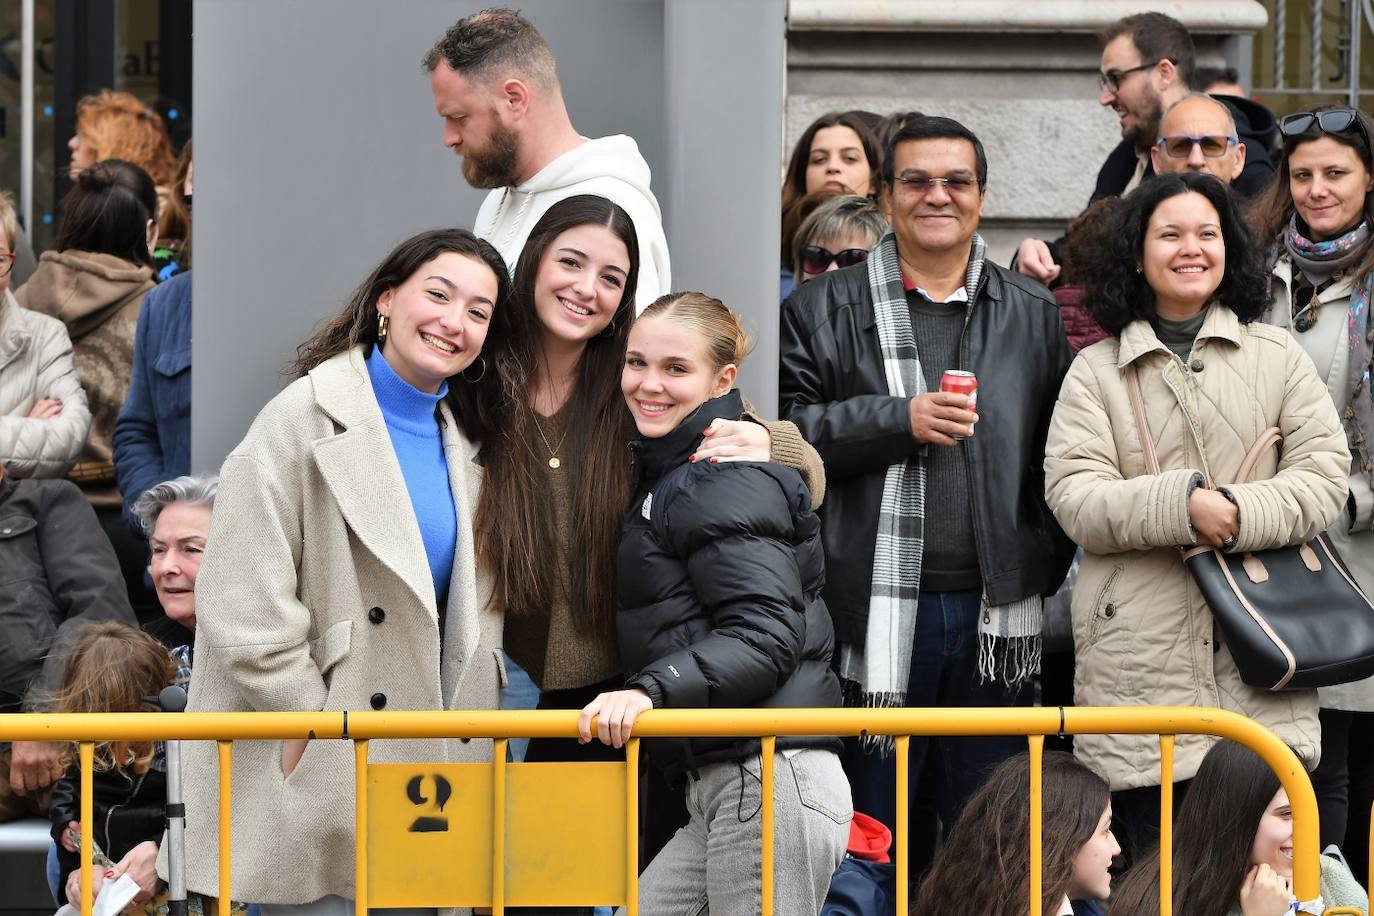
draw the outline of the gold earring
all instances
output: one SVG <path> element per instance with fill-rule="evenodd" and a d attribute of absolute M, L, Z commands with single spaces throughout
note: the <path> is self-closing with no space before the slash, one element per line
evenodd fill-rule
<path fill-rule="evenodd" d="M 380 314 L 378 321 L 377 339 L 379 343 L 383 341 L 387 335 L 388 325 L 388 316 L 385 314 Z"/>

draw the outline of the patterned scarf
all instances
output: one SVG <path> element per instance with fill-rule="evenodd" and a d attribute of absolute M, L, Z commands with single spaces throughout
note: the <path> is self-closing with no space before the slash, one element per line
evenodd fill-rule
<path fill-rule="evenodd" d="M 904 707 L 910 674 L 922 568 L 926 475 L 923 448 L 916 456 L 887 468 L 880 507 L 864 646 L 840 646 L 840 673 L 848 706 Z M 869 281 L 888 392 L 893 397 L 912 398 L 927 391 L 911 324 L 895 236 L 890 232 L 879 241 L 868 258 Z M 999 677 L 1013 687 L 1038 667 L 1041 602 L 1039 595 L 1003 606 L 990 606 L 984 596 L 980 628 L 979 673 L 983 680 Z M 978 235 L 973 237 L 965 284 L 971 310 L 983 272 L 986 245 Z M 890 751 L 893 741 L 883 736 L 865 736 L 864 745 Z"/>
<path fill-rule="evenodd" d="M 1374 455 L 1371 448 L 1374 444 L 1374 401 L 1371 397 L 1371 371 L 1374 367 L 1374 331 L 1369 318 L 1371 290 L 1374 285 L 1374 270 L 1358 277 L 1352 290 L 1347 320 L 1349 355 L 1349 397 L 1342 413 L 1342 419 L 1357 466 L 1374 483 Z M 1354 263 L 1360 260 L 1371 239 L 1371 229 L 1366 222 L 1338 238 L 1314 243 L 1299 231 L 1295 214 L 1284 236 L 1284 245 L 1294 264 L 1294 273 L 1306 263 L 1332 267 L 1333 262 Z"/>

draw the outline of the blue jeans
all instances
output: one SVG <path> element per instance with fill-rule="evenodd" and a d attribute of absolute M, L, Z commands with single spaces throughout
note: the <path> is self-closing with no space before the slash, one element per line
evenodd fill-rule
<path fill-rule="evenodd" d="M 977 670 L 981 589 L 954 592 L 920 594 L 907 699 L 908 707 L 1000 707 L 1029 704 L 1032 690 L 1024 683 L 1015 696 L 1009 695 L 1000 681 L 979 682 Z M 913 737 L 910 744 L 909 799 L 916 800 L 922 773 L 936 781 L 932 792 L 919 793 L 932 799 L 947 834 L 969 798 L 994 766 L 1028 747 L 1023 737 Z M 896 832 L 896 756 L 865 752 L 855 739 L 846 739 L 844 766 L 852 787 L 855 810 L 877 818 Z"/>
<path fill-rule="evenodd" d="M 508 685 L 500 689 L 500 708 L 504 710 L 532 710 L 537 707 L 540 696 L 540 689 L 532 680 L 528 673 L 515 662 L 509 655 L 504 656 Z M 508 741 L 508 761 L 523 763 L 529 742 L 528 738 L 513 738 Z"/>

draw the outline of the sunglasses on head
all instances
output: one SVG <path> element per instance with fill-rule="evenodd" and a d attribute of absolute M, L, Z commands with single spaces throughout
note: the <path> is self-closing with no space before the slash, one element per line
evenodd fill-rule
<path fill-rule="evenodd" d="M 853 248 L 834 253 L 820 246 L 810 245 L 801 248 L 801 266 L 805 273 L 816 274 L 825 273 L 833 262 L 841 268 L 849 267 L 866 261 L 869 255 L 869 250 Z"/>
<path fill-rule="evenodd" d="M 1225 155 L 1231 144 L 1238 143 L 1238 137 L 1230 135 L 1207 135 L 1201 136 L 1174 135 L 1161 137 L 1157 142 L 1157 146 L 1170 158 L 1185 159 L 1191 155 L 1194 146 L 1200 147 L 1205 158 L 1219 158 Z"/>
<path fill-rule="evenodd" d="M 1356 122 L 1358 115 L 1357 109 L 1342 107 L 1315 112 L 1301 112 L 1287 115 L 1279 119 L 1279 132 L 1286 137 L 1293 137 L 1309 131 L 1315 125 L 1321 132 L 1332 134 L 1347 132 Z"/>

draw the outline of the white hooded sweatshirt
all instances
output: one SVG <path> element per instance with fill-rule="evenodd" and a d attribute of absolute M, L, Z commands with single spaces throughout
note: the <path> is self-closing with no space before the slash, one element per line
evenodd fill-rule
<path fill-rule="evenodd" d="M 587 141 L 555 159 L 522 184 L 490 191 L 478 213 L 474 231 L 496 247 L 512 271 L 535 223 L 556 201 L 587 193 L 604 197 L 624 208 L 634 222 L 639 246 L 639 270 L 636 297 L 637 311 L 642 311 L 649 303 L 670 290 L 671 277 L 668 247 L 662 226 L 660 208 L 650 188 L 650 170 L 631 136 L 616 135 Z"/>

